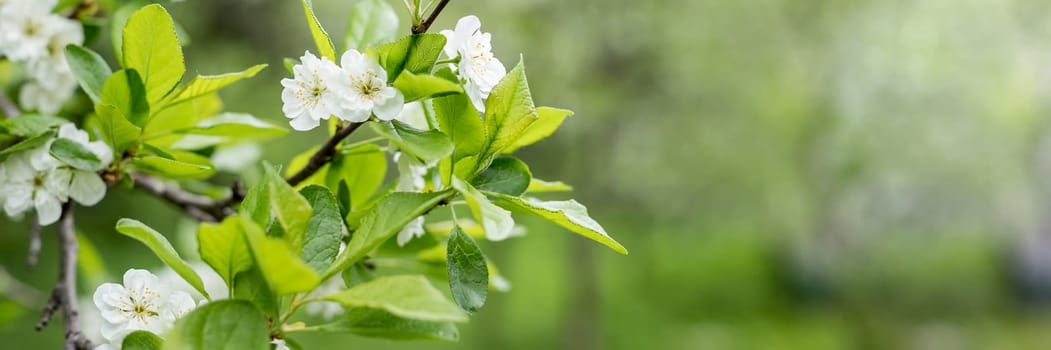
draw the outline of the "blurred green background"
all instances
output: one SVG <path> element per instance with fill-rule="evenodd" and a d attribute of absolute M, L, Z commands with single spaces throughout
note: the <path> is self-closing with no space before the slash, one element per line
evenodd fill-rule
<path fill-rule="evenodd" d="M 1036 0 L 885 1 L 881 0 L 574 0 L 453 0 L 433 29 L 451 28 L 462 15 L 476 14 L 493 37 L 494 52 L 510 68 L 523 53 L 536 104 L 569 108 L 577 112 L 552 139 L 519 152 L 538 178 L 572 183 L 576 197 L 632 254 L 625 257 L 552 225 L 526 219 L 526 237 L 482 247 L 513 285 L 511 293 L 491 293 L 487 305 L 462 330 L 460 343 L 396 342 L 345 336 L 295 338 L 310 348 L 644 349 L 1034 349 L 1051 345 L 1051 118 L 1051 2 Z M 222 91 L 227 110 L 248 112 L 282 124 L 279 80 L 287 75 L 280 60 L 313 48 L 298 0 L 189 0 L 167 5 L 193 40 L 185 49 L 190 72 L 209 74 L 239 70 L 257 63 L 271 64 L 260 76 Z M 112 231 L 117 217 L 136 217 L 182 241 L 192 241 L 192 227 L 175 209 L 145 195 L 118 188 L 100 206 L 79 210 L 79 228 L 95 245 L 113 281 L 128 267 L 157 267 L 159 262 L 137 243 Z M 1 221 L 0 262 L 12 274 L 45 294 L 55 279 L 55 241 L 47 231 L 41 266 L 31 272 L 24 268 L 27 224 Z M 62 335 L 57 323 L 40 334 L 32 331 L 40 309 L 0 300 L 0 335 L 4 348 L 57 348 Z M 317 129 L 265 145 L 265 159 L 282 164 L 326 136 Z M 338 38 L 343 31 L 353 0 L 314 0 L 321 22 Z M 89 296 L 94 281 L 82 281 L 81 289 Z M 0 277 L 0 290 L 13 288 Z"/>

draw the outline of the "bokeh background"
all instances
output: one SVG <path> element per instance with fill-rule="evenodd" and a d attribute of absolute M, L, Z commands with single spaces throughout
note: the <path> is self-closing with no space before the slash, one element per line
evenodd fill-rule
<path fill-rule="evenodd" d="M 482 247 L 513 285 L 511 293 L 491 293 L 487 305 L 462 329 L 460 343 L 397 342 L 338 335 L 298 339 L 309 348 L 436 349 L 1031 349 L 1051 347 L 1051 47 L 1051 2 L 1036 0 L 932 0 L 928 1 L 840 0 L 453 0 L 433 29 L 451 28 L 459 16 L 476 13 L 492 36 L 495 53 L 510 68 L 523 53 L 536 104 L 570 108 L 577 112 L 552 139 L 519 152 L 537 177 L 573 184 L 576 198 L 632 253 L 625 257 L 552 225 L 527 219 L 528 236 Z M 213 74 L 269 62 L 270 68 L 252 80 L 222 91 L 227 110 L 248 112 L 282 124 L 279 80 L 287 75 L 280 60 L 313 49 L 298 0 L 189 0 L 167 5 L 192 39 L 185 50 L 190 72 Z M 160 265 L 139 244 L 112 231 L 116 218 L 131 215 L 171 235 L 174 242 L 192 241 L 192 227 L 173 207 L 126 189 L 115 189 L 103 204 L 80 211 L 79 227 L 98 253 L 81 262 L 107 274 L 86 275 L 80 288 L 88 294 L 100 280 L 115 280 L 126 268 Z M 26 224 L 0 220 L 0 262 L 23 286 L 1 273 L 0 348 L 58 348 L 61 327 L 32 332 L 40 307 L 23 305 L 42 299 L 55 277 L 54 235 L 47 231 L 41 266 L 31 271 L 24 268 Z M 264 158 L 280 165 L 326 136 L 319 131 L 296 134 L 265 146 Z M 343 31 L 353 0 L 314 0 L 321 22 L 338 38 Z"/>

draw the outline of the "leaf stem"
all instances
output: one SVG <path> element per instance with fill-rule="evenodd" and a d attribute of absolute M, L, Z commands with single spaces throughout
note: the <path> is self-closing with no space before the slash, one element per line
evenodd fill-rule
<path fill-rule="evenodd" d="M 412 34 L 422 34 L 427 32 L 437 17 L 450 1 L 451 0 L 440 0 L 440 1 L 433 11 L 430 14 L 427 19 L 418 24 L 414 24 L 412 28 Z"/>

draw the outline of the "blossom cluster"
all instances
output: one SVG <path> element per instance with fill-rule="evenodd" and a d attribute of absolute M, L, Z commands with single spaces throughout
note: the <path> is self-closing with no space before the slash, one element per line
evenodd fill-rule
<path fill-rule="evenodd" d="M 283 111 L 294 129 L 302 131 L 313 129 L 332 116 L 348 122 L 365 122 L 374 115 L 377 119 L 386 121 L 398 119 L 404 106 L 404 95 L 388 83 L 388 73 L 375 58 L 352 49 L 342 54 L 339 65 L 323 57 L 319 58 L 307 51 L 300 59 L 300 63 L 292 67 L 294 78 L 280 81 L 284 88 L 282 93 Z M 480 32 L 481 23 L 476 16 L 467 16 L 459 20 L 454 30 L 441 31 L 447 40 L 443 51 L 448 58 L 457 62 L 451 67 L 456 72 L 476 109 L 484 112 L 484 102 L 493 88 L 506 73 L 506 69 L 492 53 L 490 33 Z"/>
<path fill-rule="evenodd" d="M 135 331 L 144 330 L 161 336 L 171 328 L 176 320 L 194 309 L 196 304 L 191 295 L 183 291 L 173 290 L 170 285 L 147 270 L 130 269 L 123 275 L 123 284 L 107 283 L 103 284 L 96 289 L 93 298 L 94 303 L 100 312 L 102 324 L 101 329 L 102 336 L 108 343 L 98 346 L 95 350 L 119 349 L 125 336 Z"/>
<path fill-rule="evenodd" d="M 29 80 L 20 88 L 19 99 L 20 105 L 25 109 L 50 114 L 57 112 L 65 101 L 71 97 L 77 85 L 75 78 L 66 61 L 65 47 L 70 44 L 82 44 L 84 40 L 83 29 L 80 22 L 52 13 L 58 0 L 10 0 L 0 2 L 0 53 L 11 61 L 23 64 Z"/>
<path fill-rule="evenodd" d="M 0 202 L 8 216 L 15 218 L 21 217 L 31 209 L 35 209 L 39 225 L 50 225 L 60 219 L 62 204 L 71 199 L 82 205 L 89 206 L 96 204 L 105 196 L 106 185 L 96 172 L 105 168 L 112 162 L 112 149 L 103 141 L 90 141 L 87 133 L 68 122 L 60 126 L 54 138 L 35 148 L 13 153 L 7 159 L 0 163 Z M 54 157 L 50 152 L 51 146 L 57 139 L 67 139 L 80 145 L 100 160 L 100 168 L 88 170 L 77 168 Z"/>

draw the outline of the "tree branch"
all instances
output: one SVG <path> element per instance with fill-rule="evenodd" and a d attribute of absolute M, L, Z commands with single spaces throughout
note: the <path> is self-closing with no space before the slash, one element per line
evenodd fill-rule
<path fill-rule="evenodd" d="M 159 179 L 143 174 L 131 174 L 132 178 L 134 182 L 135 186 L 164 199 L 170 203 L 183 209 L 187 214 L 196 219 L 203 222 L 219 222 L 224 215 L 223 208 L 231 204 L 225 201 L 221 202 L 206 196 L 199 195 L 184 191 L 177 186 L 171 186 Z"/>
<path fill-rule="evenodd" d="M 435 8 L 428 17 L 424 21 L 417 25 L 414 25 L 411 30 L 413 34 L 422 34 L 427 32 L 437 17 L 450 1 L 451 0 L 441 0 Z"/>
<path fill-rule="evenodd" d="M 350 123 L 337 130 L 335 134 L 316 152 L 311 156 L 307 164 L 299 171 L 287 179 L 288 183 L 294 187 L 317 172 L 323 166 L 332 160 L 336 152 L 336 147 L 347 137 L 363 124 L 363 123 Z"/>
<path fill-rule="evenodd" d="M 63 207 L 63 213 L 57 228 L 59 239 L 60 256 L 59 261 L 59 276 L 36 330 L 40 331 L 47 325 L 53 315 L 58 309 L 62 308 L 65 330 L 65 349 L 69 350 L 92 349 L 93 345 L 80 330 L 79 311 L 76 290 L 76 261 L 78 250 L 78 245 L 74 225 L 73 202 L 68 202 Z"/>

